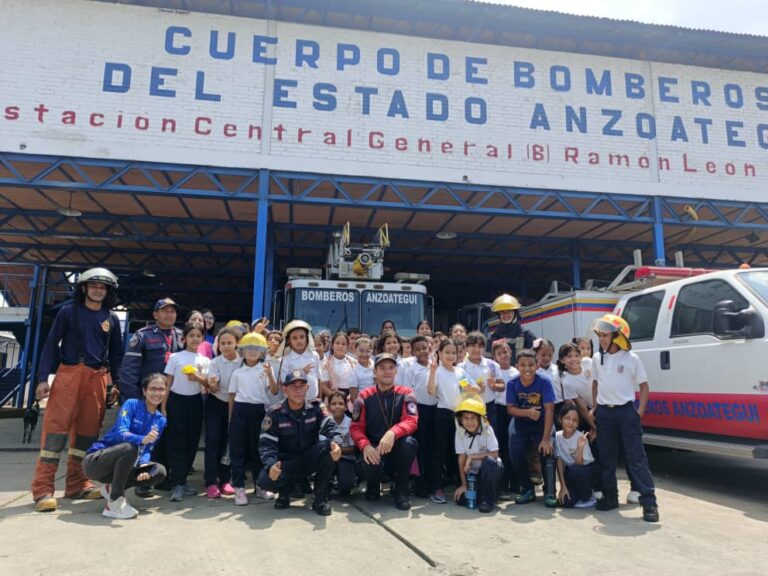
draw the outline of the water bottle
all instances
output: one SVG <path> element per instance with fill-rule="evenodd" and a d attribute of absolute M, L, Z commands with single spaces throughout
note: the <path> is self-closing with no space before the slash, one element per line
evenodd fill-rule
<path fill-rule="evenodd" d="M 476 489 L 477 475 L 473 472 L 469 472 L 467 475 L 467 489 L 465 494 L 466 498 L 466 504 L 467 508 L 471 509 L 475 509 L 477 506 L 477 494 Z"/>

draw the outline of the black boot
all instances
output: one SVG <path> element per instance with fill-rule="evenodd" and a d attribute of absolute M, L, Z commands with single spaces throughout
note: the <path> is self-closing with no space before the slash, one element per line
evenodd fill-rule
<path fill-rule="evenodd" d="M 327 498 L 327 490 L 322 490 L 315 495 L 315 499 L 313 505 L 313 510 L 319 515 L 324 516 L 328 516 L 332 514 L 332 510 Z"/>
<path fill-rule="evenodd" d="M 604 493 L 603 497 L 597 500 L 595 508 L 599 511 L 607 511 L 619 508 L 618 494 L 610 495 Z"/>
<path fill-rule="evenodd" d="M 287 509 L 290 505 L 290 493 L 287 489 L 279 492 L 279 494 L 274 503 L 274 508 L 280 510 Z"/>
<path fill-rule="evenodd" d="M 647 522 L 657 522 L 660 520 L 658 506 L 655 504 L 647 504 L 643 506 L 643 520 Z"/>
<path fill-rule="evenodd" d="M 380 498 L 380 484 L 376 482 L 367 482 L 365 495 L 367 501 L 378 501 Z"/>

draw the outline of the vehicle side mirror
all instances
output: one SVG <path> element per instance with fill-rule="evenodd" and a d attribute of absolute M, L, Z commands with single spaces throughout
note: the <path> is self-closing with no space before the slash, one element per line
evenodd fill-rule
<path fill-rule="evenodd" d="M 738 310 L 734 301 L 730 300 L 724 300 L 717 303 L 713 312 L 713 332 L 720 339 L 748 339 L 763 338 L 765 334 L 764 321 L 758 312 L 752 307 Z"/>

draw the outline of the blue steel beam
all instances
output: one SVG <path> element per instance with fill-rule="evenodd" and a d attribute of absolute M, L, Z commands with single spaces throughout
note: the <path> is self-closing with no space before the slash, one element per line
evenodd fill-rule
<path fill-rule="evenodd" d="M 257 214 L 256 235 L 254 263 L 254 281 L 252 311 L 252 319 L 264 317 L 266 273 L 267 259 L 268 222 L 269 202 L 269 170 L 261 168 L 259 178 L 258 210 Z"/>
<path fill-rule="evenodd" d="M 272 172 L 268 199 L 273 202 L 331 206 L 348 206 L 445 213 L 467 213 L 494 216 L 519 216 L 605 222 L 625 222 L 644 223 L 652 226 L 656 223 L 651 197 L 647 196 L 459 184 L 285 172 Z M 112 193 L 150 194 L 228 199 L 255 199 L 257 195 L 254 185 L 258 179 L 259 170 L 219 168 L 138 162 L 68 158 L 0 153 L 0 164 L 11 174 L 0 178 L 0 185 L 45 189 L 82 190 Z M 733 227 L 754 230 L 768 226 L 768 203 L 674 198 L 663 198 L 663 223 L 679 223 L 699 227 Z M 686 221 L 682 208 L 687 204 L 692 204 L 711 216 L 695 221 Z M 44 163 L 49 166 L 26 178 L 14 164 Z M 398 201 L 376 200 L 374 196 L 385 184 Z M 108 168 L 114 172 L 111 176 L 97 178 L 88 173 L 88 167 Z M 181 176 L 175 183 L 164 182 L 154 176 L 155 172 L 174 173 Z M 346 185 L 367 186 L 368 190 L 361 196 L 345 189 Z M 423 193 L 418 201 L 409 199 L 407 188 L 415 188 Z M 143 184 L 130 184 L 120 180 L 132 174 L 138 175 Z M 70 173 L 65 177 L 59 176 L 65 166 L 81 178 L 73 181 Z M 488 201 L 501 199 L 507 204 L 503 207 L 487 207 Z M 192 180 L 201 176 L 212 188 L 201 188 Z M 306 189 L 296 194 L 293 185 L 297 182 L 308 183 Z M 221 177 L 231 177 L 236 180 L 228 186 L 222 181 Z M 336 196 L 328 199 L 325 191 L 329 186 Z M 747 214 L 759 216 L 751 222 L 745 222 Z M 472 201 L 464 198 L 474 194 Z"/>

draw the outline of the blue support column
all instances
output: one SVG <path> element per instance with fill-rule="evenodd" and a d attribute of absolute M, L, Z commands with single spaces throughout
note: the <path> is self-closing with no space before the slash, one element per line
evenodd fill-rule
<path fill-rule="evenodd" d="M 666 264 L 663 223 L 663 209 L 660 197 L 654 197 L 654 211 L 653 238 L 654 260 L 654 265 L 659 266 L 665 266 Z"/>
<path fill-rule="evenodd" d="M 32 352 L 31 368 L 29 381 L 30 385 L 28 399 L 28 406 L 34 401 L 36 391 L 40 344 L 43 317 L 46 294 L 46 288 L 48 271 L 47 267 L 43 267 L 37 296 L 35 318 L 34 341 Z"/>
<path fill-rule="evenodd" d="M 24 408 L 24 395 L 28 372 L 29 354 L 33 329 L 32 329 L 36 306 L 39 281 L 40 267 L 35 264 L 32 279 L 30 286 L 29 312 L 24 324 L 25 326 L 25 337 L 20 361 L 21 365 L 20 384 L 15 404 L 15 408 Z"/>
<path fill-rule="evenodd" d="M 268 207 L 269 185 L 270 175 L 268 169 L 259 169 L 258 206 L 254 269 L 254 281 L 251 319 L 259 318 L 265 315 L 264 307 L 267 269 Z"/>
<path fill-rule="evenodd" d="M 271 318 L 272 300 L 274 293 L 274 263 L 275 249 L 274 232 L 270 229 L 268 236 L 266 254 L 266 259 L 263 304 L 263 315 Z"/>
<path fill-rule="evenodd" d="M 581 289 L 581 273 L 580 266 L 581 262 L 580 255 L 580 248 L 578 240 L 574 240 L 571 244 L 571 254 L 572 276 L 572 284 L 574 289 Z"/>

